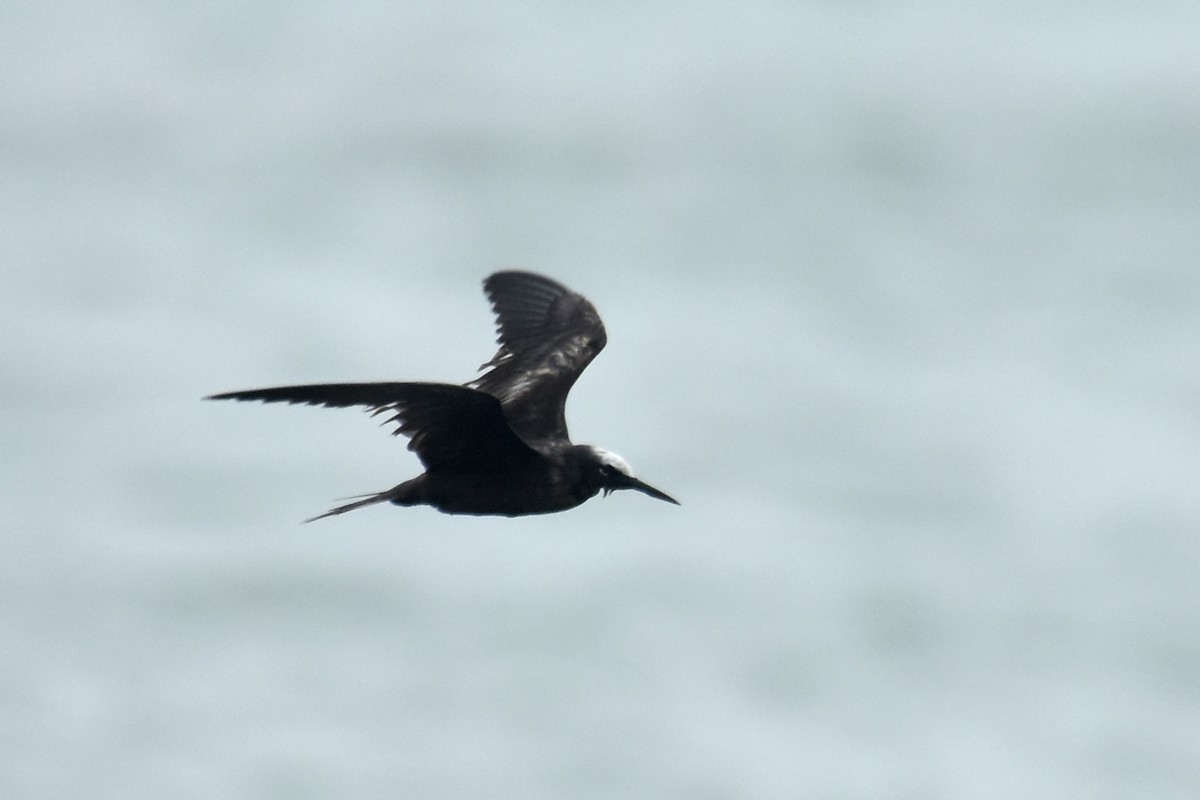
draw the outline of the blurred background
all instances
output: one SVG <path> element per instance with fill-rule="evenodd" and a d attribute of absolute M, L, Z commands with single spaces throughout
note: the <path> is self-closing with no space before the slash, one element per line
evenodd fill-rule
<path fill-rule="evenodd" d="M 5 553 L 0 560 L 0 797 L 37 798 L 1193 798 L 1200 794 L 1200 51 L 1194 2 L 908 3 L 250 3 L 77 3 L 12 6 L 0 31 L 0 513 Z M 492 319 L 479 282 L 496 269 L 543 271 L 590 297 L 607 321 L 610 345 L 577 385 L 567 412 L 575 439 L 620 452 L 645 479 L 682 500 L 681 509 L 627 492 L 555 516 L 508 520 L 379 507 L 301 527 L 340 497 L 384 489 L 421 471 L 415 458 L 360 412 L 200 402 L 212 392 L 286 383 L 400 379 L 467 381 L 494 352 Z"/>

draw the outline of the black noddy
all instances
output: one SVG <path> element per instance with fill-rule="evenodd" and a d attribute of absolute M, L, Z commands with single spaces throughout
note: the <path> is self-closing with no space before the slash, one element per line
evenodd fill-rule
<path fill-rule="evenodd" d="M 499 351 L 479 369 L 488 371 L 464 385 L 421 382 L 348 383 L 286 386 L 221 393 L 206 398 L 305 404 L 330 407 L 364 406 L 372 415 L 390 415 L 385 422 L 398 424 L 394 434 L 404 434 L 426 472 L 387 490 L 367 495 L 308 520 L 313 521 L 385 501 L 400 506 L 428 505 L 448 514 L 513 516 L 557 512 L 578 506 L 598 493 L 630 488 L 678 506 L 678 501 L 634 476 L 628 464 L 615 454 L 593 446 L 573 444 L 569 439 L 564 410 L 570 388 L 607 343 L 606 331 L 596 309 L 587 299 L 545 276 L 523 271 L 501 271 L 486 278 L 482 284 L 496 315 Z"/>

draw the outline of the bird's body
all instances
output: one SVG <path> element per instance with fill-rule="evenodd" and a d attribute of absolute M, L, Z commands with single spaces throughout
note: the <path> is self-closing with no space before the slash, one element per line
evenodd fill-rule
<path fill-rule="evenodd" d="M 572 508 L 591 498 L 602 488 L 598 481 L 588 481 L 586 477 L 587 447 L 571 446 L 558 453 L 534 456 L 523 464 L 508 465 L 504 468 L 473 471 L 451 470 L 432 470 L 403 483 L 385 493 L 388 501 L 398 505 L 430 505 L 446 513 L 460 514 L 513 516 L 556 512 Z M 375 502 L 373 495 L 363 500 Z"/>
<path fill-rule="evenodd" d="M 425 473 L 383 492 L 372 494 L 313 518 L 318 519 L 384 501 L 403 506 L 430 505 L 446 513 L 513 516 L 554 512 L 573 508 L 602 491 L 631 488 L 673 503 L 677 501 L 635 478 L 624 460 L 601 449 L 569 442 L 564 411 L 567 394 L 582 371 L 606 345 L 606 331 L 591 302 L 554 281 L 531 272 L 497 272 L 483 282 L 497 316 L 499 351 L 483 368 L 489 370 L 465 386 L 433 383 L 379 383 L 299 385 L 224 393 L 208 398 L 296 403 L 334 407 L 364 406 L 374 414 L 387 414 L 426 468 Z"/>

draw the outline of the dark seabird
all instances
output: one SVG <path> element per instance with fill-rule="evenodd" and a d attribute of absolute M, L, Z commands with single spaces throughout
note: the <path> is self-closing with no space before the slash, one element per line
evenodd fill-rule
<path fill-rule="evenodd" d="M 626 461 L 609 451 L 570 442 L 564 412 L 567 394 L 582 372 L 606 345 L 606 331 L 591 302 L 549 278 L 528 272 L 506 271 L 490 275 L 483 284 L 497 318 L 499 352 L 479 369 L 488 371 L 465 385 L 413 382 L 301 385 L 228 392 L 206 398 L 296 403 L 332 407 L 364 406 L 374 415 L 386 414 L 424 466 L 425 473 L 385 491 L 368 495 L 313 518 L 319 519 L 385 501 L 401 506 L 429 505 L 449 514 L 514 516 L 555 512 L 575 507 L 599 493 L 629 488 L 677 505 L 678 501 L 635 477 Z"/>

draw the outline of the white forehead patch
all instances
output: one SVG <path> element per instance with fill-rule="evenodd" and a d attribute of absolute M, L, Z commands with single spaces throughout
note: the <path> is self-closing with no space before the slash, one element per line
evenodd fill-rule
<path fill-rule="evenodd" d="M 627 476 L 633 477 L 632 469 L 626 461 L 614 453 L 593 447 L 593 451 L 602 463 L 613 468 Z"/>

